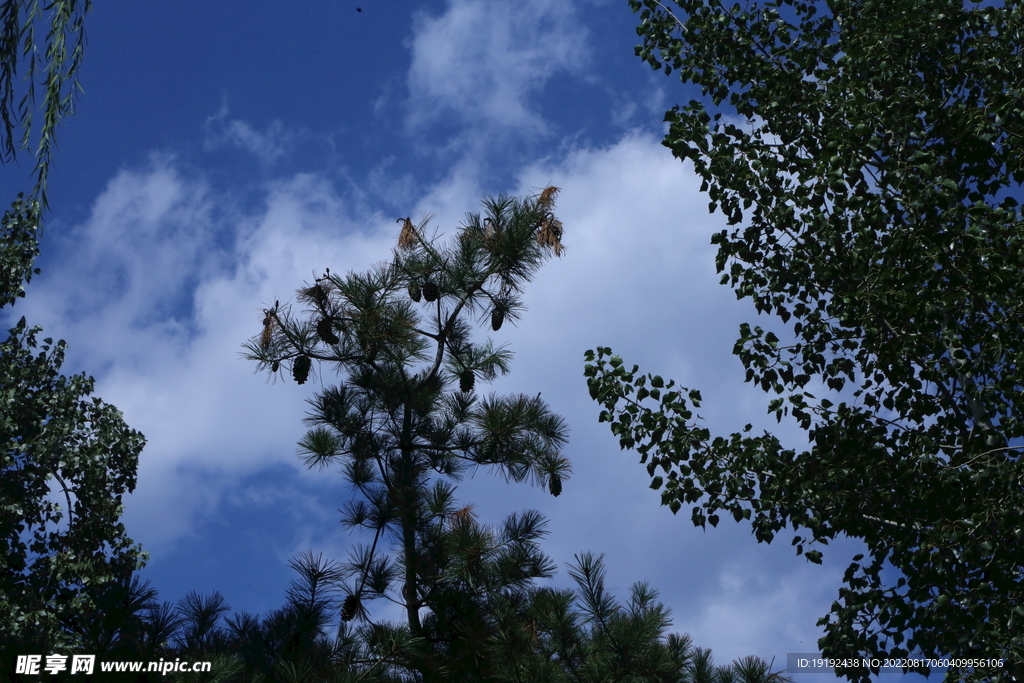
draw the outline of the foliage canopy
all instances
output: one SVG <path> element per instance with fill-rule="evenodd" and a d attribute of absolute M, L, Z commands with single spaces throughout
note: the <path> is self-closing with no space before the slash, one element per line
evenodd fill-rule
<path fill-rule="evenodd" d="M 657 600 L 657 592 L 642 582 L 633 585 L 625 604 L 607 592 L 602 558 L 582 553 L 568 567 L 577 588 L 558 590 L 519 582 L 514 588 L 495 578 L 503 572 L 484 562 L 466 574 L 466 554 L 458 550 L 467 536 L 498 543 L 509 527 L 488 528 L 470 514 L 457 516 L 441 541 L 454 552 L 447 558 L 462 576 L 447 583 L 445 599 L 435 601 L 421 637 L 413 637 L 406 625 L 336 620 L 343 603 L 345 571 L 342 564 L 305 551 L 290 563 L 298 575 L 288 590 L 285 606 L 261 616 L 243 612 L 228 616 L 229 605 L 221 593 L 202 595 L 191 592 L 175 604 L 158 602 L 157 591 L 135 579 L 112 590 L 103 605 L 108 609 L 89 642 L 91 650 L 105 654 L 104 659 L 211 662 L 210 672 L 142 673 L 137 680 L 191 683 L 414 683 L 439 675 L 442 681 L 505 683 L 792 683 L 764 661 L 750 655 L 725 666 L 715 665 L 711 650 L 694 647 L 689 635 L 669 634 L 670 612 Z M 433 657 L 434 670 L 423 668 L 426 657 Z M 526 542 L 535 552 L 536 540 Z M 123 681 L 123 673 L 110 678 Z"/>
<path fill-rule="evenodd" d="M 373 545 L 358 550 L 346 568 L 352 578 L 346 599 L 348 619 L 364 615 L 363 600 L 388 597 L 396 585 L 413 637 L 423 635 L 420 611 L 439 595 L 446 577 L 439 571 L 440 536 L 457 510 L 453 485 L 469 467 L 491 467 L 515 482 L 530 479 L 558 495 L 570 468 L 560 451 L 568 435 L 563 419 L 551 412 L 541 397 L 478 395 L 477 386 L 507 372 L 511 354 L 488 341 L 474 342 L 470 315 L 488 322 L 494 331 L 520 314 L 522 289 L 549 255 L 562 253 L 562 226 L 552 213 L 557 187 L 525 199 L 501 197 L 485 201 L 485 215 L 470 214 L 456 238 L 443 246 L 425 234 L 427 220 L 419 226 L 404 218 L 393 260 L 366 273 L 328 274 L 300 291 L 300 299 L 310 307 L 303 318 L 277 306 L 265 312 L 263 333 L 248 344 L 248 357 L 275 373 L 287 362 L 296 381 L 305 382 L 315 361 L 337 368 L 345 376 L 342 384 L 324 389 L 311 400 L 310 429 L 299 445 L 309 467 L 338 464 L 358 495 L 343 510 L 343 525 L 373 532 Z M 503 566 L 524 581 L 550 571 L 523 543 L 538 534 L 539 517 L 524 514 L 505 531 Z M 377 549 L 381 539 L 397 544 L 395 558 Z M 483 562 L 482 546 L 476 545 L 476 562 Z"/>
<path fill-rule="evenodd" d="M 60 374 L 66 346 L 64 341 L 38 340 L 40 326 L 29 328 L 23 316 L 0 346 L 0 627 L 3 637 L 0 664 L 6 672 L 14 669 L 9 654 L 74 647 L 88 641 L 113 593 L 126 583 L 145 555 L 127 536 L 120 521 L 122 496 L 134 489 L 138 459 L 145 437 L 126 426 L 118 410 L 91 396 L 95 380 L 83 374 L 67 377 Z M 15 160 L 17 149 L 34 150 L 36 185 L 28 200 L 20 193 L 0 225 L 0 308 L 14 304 L 34 275 L 42 213 L 47 205 L 46 182 L 60 120 L 72 111 L 85 40 L 83 21 L 92 4 L 87 0 L 57 0 L 43 6 L 36 0 L 13 0 L 0 6 L 0 154 L 5 164 Z M 42 125 L 34 123 L 38 81 L 42 78 Z M 45 42 L 35 40 L 43 23 L 48 23 Z M 16 85 L 20 67 L 26 86 Z"/>
<path fill-rule="evenodd" d="M 122 495 L 134 489 L 138 457 L 145 443 L 144 436 L 126 426 L 119 410 L 91 396 L 95 380 L 82 374 L 69 377 L 60 374 L 66 346 L 63 341 L 37 340 L 41 327 L 29 328 L 23 316 L 0 346 L 0 624 L 5 646 L 68 647 L 81 642 L 82 619 L 96 613 L 98 597 L 104 586 L 131 574 L 145 556 L 128 538 L 120 521 Z M 38 207 L 34 201 L 21 200 L 4 216 L 0 237 L 1 308 L 24 294 L 23 282 L 36 272 L 31 266 L 38 252 L 37 235 Z"/>
<path fill-rule="evenodd" d="M 744 324 L 734 349 L 751 381 L 771 396 L 768 412 L 793 420 L 807 434 L 807 448 L 788 448 L 772 433 L 713 436 L 694 414 L 701 394 L 628 367 L 606 347 L 586 354 L 589 389 L 624 448 L 635 448 L 673 512 L 691 503 L 693 523 L 717 525 L 720 512 L 751 521 L 757 540 L 768 542 L 790 525 L 798 552 L 820 563 L 820 547 L 841 534 L 863 540 L 869 552 L 850 564 L 819 645 L 826 654 L 881 656 L 917 651 L 933 656 L 1003 657 L 1011 668 L 1024 660 L 1024 486 L 1020 453 L 1024 439 L 1024 279 L 1024 230 L 1019 203 L 1024 166 L 1019 144 L 1024 136 L 1024 8 L 1021 4 L 920 0 L 806 2 L 783 0 L 728 6 L 713 0 L 630 0 L 640 19 L 638 57 L 700 89 L 703 98 L 669 110 L 666 144 L 679 159 L 691 161 L 712 203 L 734 226 L 713 236 L 722 282 L 778 320 L 773 331 Z M 979 668 L 973 676 L 1021 675 L 1018 669 Z M 867 680 L 867 670 L 849 669 L 850 680 Z M 971 673 L 950 669 L 950 678 Z"/>

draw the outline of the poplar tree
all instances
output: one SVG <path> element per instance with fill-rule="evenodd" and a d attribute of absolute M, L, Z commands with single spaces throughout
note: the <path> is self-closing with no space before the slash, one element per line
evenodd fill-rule
<path fill-rule="evenodd" d="M 128 427 L 117 409 L 93 396 L 94 379 L 83 374 L 68 377 L 60 373 L 67 344 L 39 338 L 41 327 L 30 327 L 23 316 L 0 345 L 0 633 L 0 664 L 6 668 L 15 654 L 78 646 L 95 619 L 106 587 L 130 575 L 146 557 L 139 546 L 132 542 L 120 520 L 123 496 L 135 488 L 138 458 L 146 439 Z M 37 236 L 39 208 L 36 201 L 21 199 L 3 218 L 0 235 L 0 309 L 14 303 L 24 292 L 24 283 L 39 270 L 31 267 L 38 252 Z"/>
<path fill-rule="evenodd" d="M 135 487 L 138 458 L 146 439 L 127 426 L 116 408 L 93 396 L 94 379 L 83 374 L 68 377 L 60 373 L 67 344 L 39 338 L 41 329 L 20 318 L 0 345 L 0 634 L 0 668 L 13 672 L 13 655 L 84 645 L 104 618 L 100 613 L 115 586 L 126 581 L 146 556 L 128 537 L 120 521 L 122 497 Z M 36 0 L 12 0 L 0 6 L 0 159 L 5 165 L 16 161 L 19 150 L 35 154 L 35 185 L 28 197 L 21 192 L 4 215 L 0 229 L 0 309 L 10 306 L 25 295 L 25 286 L 40 270 L 34 267 L 43 213 L 47 207 L 47 180 L 61 120 L 73 112 L 85 42 L 84 17 L 91 7 L 89 0 L 59 0 L 43 5 Z"/>
<path fill-rule="evenodd" d="M 751 521 L 757 541 L 768 542 L 790 527 L 796 551 L 819 564 L 828 541 L 845 536 L 863 541 L 867 552 L 853 557 L 829 614 L 821 619 L 823 652 L 832 657 L 957 657 L 968 664 L 949 669 L 948 678 L 1022 679 L 1024 655 L 1024 461 L 1024 345 L 1024 225 L 1021 214 L 1024 124 L 1024 9 L 1019 2 L 963 2 L 956 0 L 813 1 L 783 0 L 730 5 L 713 0 L 630 0 L 640 19 L 638 55 L 652 67 L 679 74 L 693 98 L 667 112 L 666 146 L 681 160 L 691 162 L 710 201 L 709 210 L 722 212 L 730 226 L 713 236 L 721 280 L 771 319 L 761 325 L 743 324 L 734 349 L 747 380 L 768 394 L 767 411 L 805 431 L 807 442 L 793 445 L 748 426 L 716 436 L 700 419 L 701 394 L 630 365 L 606 347 L 586 354 L 589 389 L 623 448 L 636 449 L 672 513 L 688 505 L 694 524 L 716 526 L 722 516 Z M 839 669 L 852 680 L 869 680 L 868 667 Z"/>

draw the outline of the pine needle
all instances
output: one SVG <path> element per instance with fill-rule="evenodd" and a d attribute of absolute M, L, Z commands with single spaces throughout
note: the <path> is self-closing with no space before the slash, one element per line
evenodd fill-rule
<path fill-rule="evenodd" d="M 539 209 L 545 211 L 550 211 L 550 210 L 554 204 L 555 199 L 560 190 L 560 188 L 553 186 L 549 186 L 542 191 L 537 200 Z"/>
<path fill-rule="evenodd" d="M 556 256 L 561 256 L 565 249 L 561 242 L 563 231 L 562 223 L 556 218 L 552 212 L 556 197 L 561 188 L 550 186 L 541 192 L 537 199 L 537 207 L 545 216 L 536 235 L 536 240 L 541 246 L 550 248 L 554 251 Z"/>
<path fill-rule="evenodd" d="M 265 315 L 263 322 L 263 328 L 261 333 L 260 344 L 261 348 L 265 350 L 270 346 L 275 325 L 278 323 L 276 312 L 274 309 L 268 309 L 264 311 Z"/>
<path fill-rule="evenodd" d="M 413 249 L 418 241 L 418 236 L 410 218 L 398 218 L 396 222 L 402 223 L 402 228 L 399 236 L 398 243 L 399 248 L 405 250 Z"/>
<path fill-rule="evenodd" d="M 553 249 L 556 255 L 560 257 L 565 249 L 564 245 L 560 241 L 563 234 L 563 230 L 562 223 L 550 214 L 542 223 L 540 228 L 536 236 L 536 240 L 541 246 Z"/>

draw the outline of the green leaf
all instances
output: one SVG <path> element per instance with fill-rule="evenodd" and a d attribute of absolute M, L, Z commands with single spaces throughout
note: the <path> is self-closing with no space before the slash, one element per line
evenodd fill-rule
<path fill-rule="evenodd" d="M 1024 133 L 1017 62 L 1024 18 L 1004 7 L 889 5 L 800 2 L 782 9 L 770 2 L 728 8 L 700 0 L 682 0 L 674 6 L 642 1 L 641 53 L 666 57 L 688 88 L 700 89 L 706 99 L 671 109 L 664 144 L 696 170 L 713 212 L 720 207 L 734 225 L 712 236 L 717 271 L 739 299 L 751 297 L 755 310 L 794 327 L 791 335 L 770 324 L 742 324 L 734 349 L 748 380 L 775 394 L 769 411 L 794 421 L 776 434 L 715 434 L 671 403 L 630 413 L 635 425 L 674 420 L 674 445 L 658 457 L 694 466 L 679 483 L 687 502 L 749 507 L 757 541 L 768 541 L 783 527 L 805 530 L 816 545 L 842 535 L 862 541 L 870 551 L 842 576 L 842 598 L 823 621 L 822 652 L 886 658 L 891 634 L 913 633 L 915 648 L 1024 661 L 1024 642 L 1007 630 L 1005 615 L 1024 599 L 1021 559 L 998 549 L 1019 546 L 1024 493 L 1019 485 L 1018 446 L 1024 442 L 1024 348 L 1016 340 L 1024 339 L 1024 287 L 1019 184 L 1024 177 L 1018 142 Z M 930 595 L 956 596 L 957 615 L 935 620 Z M 837 393 L 819 402 L 807 389 L 816 385 Z M 784 450 L 779 440 L 806 445 L 801 452 Z M 893 590 L 898 579 L 910 577 L 914 586 Z M 980 681 L 1001 672 L 974 672 Z"/>

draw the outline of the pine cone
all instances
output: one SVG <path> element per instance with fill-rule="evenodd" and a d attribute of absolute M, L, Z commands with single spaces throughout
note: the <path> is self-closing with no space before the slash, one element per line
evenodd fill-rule
<path fill-rule="evenodd" d="M 421 290 L 418 284 L 414 281 L 409 283 L 408 291 L 410 298 L 416 303 L 420 302 L 421 298 Z"/>
<path fill-rule="evenodd" d="M 549 491 L 554 497 L 558 497 L 562 491 L 562 483 L 561 478 L 557 475 L 552 475 L 548 483 Z"/>
<path fill-rule="evenodd" d="M 273 361 L 271 365 L 271 369 L 273 373 L 277 373 L 279 369 L 280 365 L 278 361 Z"/>
<path fill-rule="evenodd" d="M 305 355 L 300 355 L 293 361 L 293 377 L 298 384 L 303 384 L 306 382 L 311 366 L 311 359 Z"/>
<path fill-rule="evenodd" d="M 436 283 L 427 280 L 423 285 L 422 291 L 423 297 L 427 302 L 434 302 L 439 296 L 439 289 Z"/>
<path fill-rule="evenodd" d="M 340 340 L 338 336 L 334 333 L 331 318 L 325 317 L 319 320 L 316 327 L 318 335 L 323 342 L 329 345 L 334 345 L 338 344 Z"/>
<path fill-rule="evenodd" d="M 473 390 L 475 383 L 475 373 L 470 369 L 466 369 L 460 373 L 460 389 L 463 393 L 467 393 Z"/>
<path fill-rule="evenodd" d="M 504 312 L 496 307 L 492 312 L 491 316 L 491 320 L 492 330 L 499 331 L 504 321 L 505 316 Z"/>
<path fill-rule="evenodd" d="M 359 596 L 349 594 L 345 599 L 341 613 L 341 621 L 346 622 L 353 620 L 357 613 L 360 603 Z"/>

